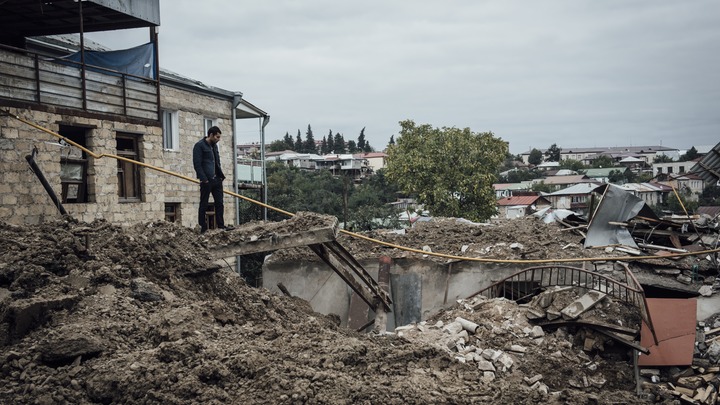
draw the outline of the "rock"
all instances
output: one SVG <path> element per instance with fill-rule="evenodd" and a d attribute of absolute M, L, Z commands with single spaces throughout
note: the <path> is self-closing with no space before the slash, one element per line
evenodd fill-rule
<path fill-rule="evenodd" d="M 564 308 L 560 311 L 564 319 L 576 319 L 583 313 L 591 309 L 599 302 L 605 298 L 607 294 L 597 291 L 591 290 Z"/>
<path fill-rule="evenodd" d="M 478 368 L 483 371 L 490 371 L 494 373 L 496 369 L 493 364 L 489 361 L 484 359 L 482 359 L 476 363 L 478 363 Z"/>
<path fill-rule="evenodd" d="M 543 375 L 542 374 L 538 374 L 534 376 L 529 378 L 528 377 L 524 377 L 523 379 L 526 384 L 530 386 L 531 386 L 543 379 Z"/>
<path fill-rule="evenodd" d="M 644 369 L 640 369 L 640 375 L 645 377 L 658 376 L 660 375 L 660 371 L 659 369 L 655 369 L 643 368 Z"/>
<path fill-rule="evenodd" d="M 443 327 L 443 332 L 454 336 L 460 333 L 463 329 L 462 325 L 458 322 L 451 322 Z"/>
<path fill-rule="evenodd" d="M 136 278 L 132 280 L 130 285 L 131 289 L 131 296 L 139 301 L 150 302 L 154 302 L 163 301 L 165 298 L 161 290 L 157 285 L 142 278 Z"/>
<path fill-rule="evenodd" d="M 700 295 L 707 297 L 711 296 L 713 294 L 713 290 L 712 286 L 707 285 L 703 285 L 698 291 Z"/>
<path fill-rule="evenodd" d="M 520 250 L 524 248 L 523 244 L 516 242 L 514 243 L 512 243 L 508 246 L 512 249 L 516 250 Z"/>
<path fill-rule="evenodd" d="M 70 364 L 75 359 L 80 356 L 85 359 L 96 356 L 103 352 L 104 348 L 98 339 L 90 336 L 70 334 L 58 338 L 46 340 L 40 347 L 41 359 L 45 364 L 54 365 Z"/>
<path fill-rule="evenodd" d="M 529 334 L 530 337 L 532 338 L 536 338 L 543 337 L 545 334 L 542 328 L 542 327 L 536 325 L 536 326 L 533 327 Z"/>

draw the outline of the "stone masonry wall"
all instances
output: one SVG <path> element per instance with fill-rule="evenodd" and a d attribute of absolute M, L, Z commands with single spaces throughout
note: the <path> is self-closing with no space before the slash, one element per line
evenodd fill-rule
<path fill-rule="evenodd" d="M 116 136 L 119 131 L 140 135 L 139 150 L 141 161 L 196 179 L 192 163 L 192 148 L 195 142 L 203 137 L 204 117 L 216 119 L 223 133 L 220 148 L 223 168 L 227 178 L 224 185 L 225 189 L 232 189 L 231 102 L 163 86 L 161 92 L 163 108 L 178 110 L 180 143 L 178 150 L 163 150 L 162 127 L 139 125 L 16 108 L 5 108 L 8 112 L 55 132 L 59 131 L 60 124 L 90 127 L 86 147 L 96 153 L 116 154 Z M 61 147 L 56 137 L 7 116 L 0 116 L 0 221 L 16 224 L 35 224 L 61 216 L 24 157 L 32 152 L 34 146 L 38 151 L 35 160 L 59 198 L 61 194 L 60 165 L 61 153 L 67 153 L 67 147 Z M 109 157 L 98 159 L 88 158 L 88 186 L 89 202 L 63 204 L 70 215 L 80 220 L 90 222 L 96 219 L 104 219 L 112 223 L 125 225 L 163 219 L 166 202 L 180 203 L 179 220 L 183 226 L 196 226 L 200 187 L 194 183 L 147 168 L 141 168 L 141 202 L 118 202 L 117 160 Z M 225 196 L 225 216 L 227 225 L 234 223 L 232 197 Z"/>

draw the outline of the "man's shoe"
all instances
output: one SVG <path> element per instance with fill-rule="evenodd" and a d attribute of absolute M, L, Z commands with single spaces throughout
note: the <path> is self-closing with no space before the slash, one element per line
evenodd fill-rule
<path fill-rule="evenodd" d="M 229 226 L 225 226 L 221 228 L 222 230 L 227 231 L 231 231 L 235 229 L 234 226 L 230 225 Z"/>

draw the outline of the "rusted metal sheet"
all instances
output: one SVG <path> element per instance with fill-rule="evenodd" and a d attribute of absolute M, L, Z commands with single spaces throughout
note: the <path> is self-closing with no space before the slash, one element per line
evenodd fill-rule
<path fill-rule="evenodd" d="M 697 300 L 693 299 L 670 299 L 648 298 L 647 305 L 650 312 L 658 343 L 653 342 L 653 337 L 647 325 L 644 321 L 641 330 L 641 346 L 646 347 L 650 350 L 650 354 L 639 356 L 639 366 L 688 366 L 692 364 L 695 339 Z"/>

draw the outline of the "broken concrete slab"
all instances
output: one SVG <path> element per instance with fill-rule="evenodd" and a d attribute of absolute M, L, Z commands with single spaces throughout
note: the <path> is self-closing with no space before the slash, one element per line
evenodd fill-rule
<path fill-rule="evenodd" d="M 585 294 L 570 304 L 560 311 L 563 318 L 569 320 L 578 318 L 583 313 L 594 307 L 599 302 L 605 298 L 607 294 L 597 291 L 590 291 Z"/>

